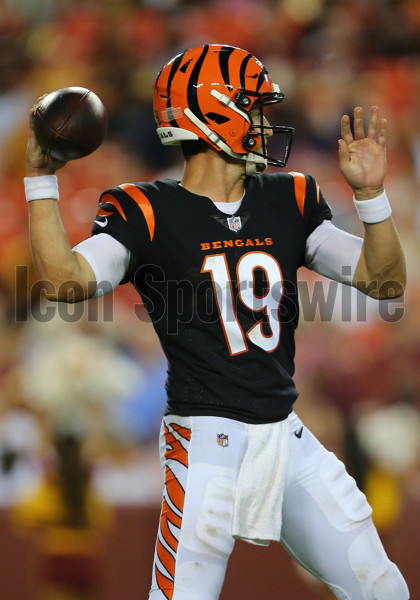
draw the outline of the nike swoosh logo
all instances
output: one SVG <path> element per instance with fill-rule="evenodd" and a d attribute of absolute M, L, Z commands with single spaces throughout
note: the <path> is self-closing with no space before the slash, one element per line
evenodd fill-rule
<path fill-rule="evenodd" d="M 296 437 L 299 438 L 303 437 L 302 436 L 303 430 L 303 425 L 300 429 L 294 432 Z"/>
<path fill-rule="evenodd" d="M 108 220 L 105 216 L 105 220 L 104 221 L 100 221 L 96 220 L 94 222 L 99 225 L 99 226 L 104 227 L 108 224 Z"/>

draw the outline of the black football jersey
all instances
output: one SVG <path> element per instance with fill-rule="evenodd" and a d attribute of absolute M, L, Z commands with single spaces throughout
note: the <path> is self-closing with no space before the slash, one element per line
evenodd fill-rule
<path fill-rule="evenodd" d="M 331 212 L 313 177 L 299 173 L 258 174 L 247 179 L 245 194 L 238 212 L 232 216 L 221 213 L 209 198 L 191 193 L 172 180 L 164 179 L 148 183 L 123 184 L 105 192 L 101 197 L 93 234 L 108 233 L 127 247 L 131 254 L 130 268 L 125 281 L 131 281 L 138 291 L 157 333 L 168 361 L 167 394 L 167 413 L 189 416 L 204 415 L 222 416 L 250 423 L 266 423 L 284 419 L 291 412 L 297 393 L 292 377 L 294 372 L 294 333 L 298 320 L 297 269 L 304 264 L 307 237 L 325 219 L 331 219 Z"/>

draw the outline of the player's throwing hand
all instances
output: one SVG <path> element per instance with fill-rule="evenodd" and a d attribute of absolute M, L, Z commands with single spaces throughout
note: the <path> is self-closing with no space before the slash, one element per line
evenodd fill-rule
<path fill-rule="evenodd" d="M 57 170 L 63 167 L 67 162 L 54 159 L 42 150 L 36 138 L 33 124 L 36 107 L 45 95 L 40 98 L 37 101 L 30 111 L 29 120 L 29 127 L 27 151 L 26 155 L 27 161 L 27 172 L 28 176 L 32 176 L 48 174 L 52 174 Z"/>

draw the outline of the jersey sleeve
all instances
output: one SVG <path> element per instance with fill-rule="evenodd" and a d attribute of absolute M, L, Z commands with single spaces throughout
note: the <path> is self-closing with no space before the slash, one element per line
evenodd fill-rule
<path fill-rule="evenodd" d="M 97 235 L 103 233 L 110 235 L 127 248 L 131 255 L 136 261 L 141 260 L 142 247 L 153 240 L 155 224 L 153 208 L 145 193 L 136 184 L 122 184 L 117 187 L 106 191 L 100 197 L 98 208 L 91 235 Z"/>
<path fill-rule="evenodd" d="M 99 297 L 113 290 L 125 279 L 130 261 L 130 252 L 124 245 L 108 234 L 101 232 L 97 235 L 95 235 L 83 241 L 74 247 L 73 251 L 82 255 L 90 265 L 95 275 L 97 287 L 96 288 L 95 297 Z"/>
<path fill-rule="evenodd" d="M 331 209 L 324 197 L 317 183 L 313 177 L 309 175 L 295 172 L 289 173 L 293 177 L 295 198 L 300 213 L 304 221 L 306 234 L 307 238 L 323 221 L 332 219 L 332 214 Z"/>
<path fill-rule="evenodd" d="M 352 284 L 356 268 L 361 254 L 363 243 L 363 239 L 337 228 L 329 221 L 327 219 L 315 229 L 307 239 L 306 246 L 305 263 L 308 268 L 320 274 L 329 278 L 348 285 Z"/>

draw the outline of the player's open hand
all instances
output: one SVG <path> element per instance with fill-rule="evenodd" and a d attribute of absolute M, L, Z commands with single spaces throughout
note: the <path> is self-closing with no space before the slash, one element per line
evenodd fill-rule
<path fill-rule="evenodd" d="M 365 136 L 363 121 L 363 110 L 360 106 L 354 109 L 353 133 L 350 124 L 350 119 L 348 115 L 343 116 L 341 122 L 341 133 L 342 139 L 339 140 L 339 167 L 348 183 L 353 189 L 356 199 L 361 200 L 377 197 L 383 190 L 386 167 L 386 146 L 387 120 L 379 117 L 379 107 L 373 106 L 371 112 L 367 133 Z"/>
<path fill-rule="evenodd" d="M 33 125 L 34 113 L 39 102 L 45 96 L 41 96 L 31 110 L 29 116 L 29 125 L 28 142 L 26 155 L 27 167 L 27 175 L 31 176 L 53 174 L 59 169 L 64 166 L 66 162 L 54 159 L 44 152 L 39 145 L 35 135 Z"/>

